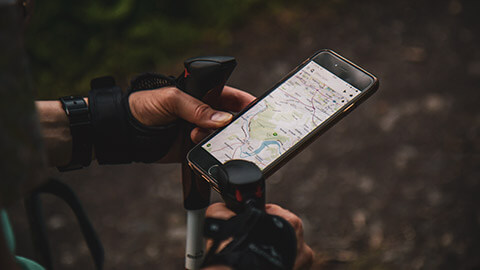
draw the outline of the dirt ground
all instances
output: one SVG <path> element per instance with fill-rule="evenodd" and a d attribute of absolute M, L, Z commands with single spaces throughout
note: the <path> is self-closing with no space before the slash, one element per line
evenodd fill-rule
<path fill-rule="evenodd" d="M 478 269 L 480 265 L 480 111 L 480 20 L 477 16 L 480 9 L 478 1 L 334 1 L 326 7 L 294 7 L 245 22 L 229 37 L 232 45 L 219 51 L 205 45 L 204 54 L 227 54 L 237 57 L 239 64 L 230 81 L 232 85 L 259 95 L 294 67 L 317 50 L 324 48 L 333 49 L 378 76 L 381 86 L 377 93 L 275 174 L 267 182 L 267 199 L 293 211 L 303 219 L 306 239 L 317 254 L 313 269 Z M 121 166 L 93 166 L 84 170 L 61 174 L 53 172 L 76 190 L 101 238 L 106 250 L 106 269 L 183 269 L 185 230 L 185 214 L 183 210 L 179 165 L 136 164 Z M 52 241 L 57 269 L 90 269 L 92 263 L 73 216 L 60 201 L 45 196 L 47 223 Z M 33 256 L 26 220 L 20 203 L 9 209 L 15 226 L 19 254 L 29 257 Z"/>

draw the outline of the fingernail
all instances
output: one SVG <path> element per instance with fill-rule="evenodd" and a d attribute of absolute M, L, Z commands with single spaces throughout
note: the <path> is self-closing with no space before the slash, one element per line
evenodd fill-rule
<path fill-rule="evenodd" d="M 225 122 L 229 121 L 232 117 L 233 116 L 229 113 L 223 112 L 216 112 L 211 116 L 211 120 L 215 122 Z"/>

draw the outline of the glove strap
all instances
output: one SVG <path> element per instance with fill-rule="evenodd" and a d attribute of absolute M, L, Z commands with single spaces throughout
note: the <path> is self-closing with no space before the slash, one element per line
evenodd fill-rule
<path fill-rule="evenodd" d="M 122 104 L 122 92 L 120 87 L 116 86 L 115 81 L 112 77 L 102 77 L 91 80 L 91 90 L 89 93 L 89 106 L 93 131 L 93 143 L 97 160 L 101 164 L 110 164 L 131 163 L 130 152 L 128 121 L 125 120 L 127 115 Z"/>

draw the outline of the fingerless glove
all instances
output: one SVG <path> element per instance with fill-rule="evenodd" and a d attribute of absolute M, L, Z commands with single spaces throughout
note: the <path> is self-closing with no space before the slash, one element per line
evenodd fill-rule
<path fill-rule="evenodd" d="M 92 90 L 89 93 L 89 109 L 91 117 L 93 145 L 94 151 L 99 164 L 118 164 L 136 162 L 141 162 L 150 163 L 161 159 L 169 150 L 174 141 L 178 131 L 177 124 L 173 123 L 165 126 L 148 126 L 144 125 L 134 118 L 130 110 L 128 99 L 130 94 L 137 91 L 145 91 L 175 85 L 175 81 L 173 78 L 153 73 L 145 73 L 132 80 L 126 94 L 123 94 L 121 89 L 115 83 L 113 77 L 103 77 L 92 80 L 91 85 Z"/>

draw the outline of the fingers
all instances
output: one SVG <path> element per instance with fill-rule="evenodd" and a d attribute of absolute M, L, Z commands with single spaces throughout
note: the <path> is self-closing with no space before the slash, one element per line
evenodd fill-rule
<path fill-rule="evenodd" d="M 280 216 L 290 223 L 294 229 L 297 235 L 298 242 L 303 242 L 303 224 L 300 218 L 291 212 L 277 205 L 273 204 L 266 204 L 265 209 L 268 214 Z M 211 205 L 207 208 L 206 215 L 207 216 L 222 219 L 228 219 L 234 216 L 236 214 L 226 207 L 224 203 L 216 203 Z"/>
<path fill-rule="evenodd" d="M 240 111 L 253 101 L 256 100 L 254 96 L 248 93 L 238 89 L 229 86 L 225 86 L 219 99 L 220 103 L 219 107 L 223 110 L 235 112 L 239 112 Z M 198 143 L 214 131 L 210 129 L 200 128 L 194 128 L 191 133 L 191 138 L 194 143 Z"/>
<path fill-rule="evenodd" d="M 277 205 L 273 204 L 267 204 L 265 208 L 268 214 L 280 216 L 286 220 L 291 224 L 295 231 L 297 240 L 297 254 L 294 267 L 295 270 L 308 269 L 312 265 L 314 257 L 314 253 L 310 247 L 304 242 L 303 235 L 303 225 L 301 219 L 297 216 L 291 212 Z M 235 213 L 227 208 L 224 203 L 216 203 L 209 206 L 206 212 L 206 216 L 221 219 L 229 219 L 235 215 Z"/>
<path fill-rule="evenodd" d="M 148 91 L 141 91 L 133 93 L 129 96 L 129 101 L 130 109 L 134 117 L 142 123 L 146 125 L 162 125 L 170 123 L 174 121 L 178 118 L 184 119 L 200 127 L 214 129 L 224 126 L 230 122 L 233 116 L 229 113 L 215 110 L 206 104 L 174 87 L 164 87 L 166 88 Z"/>
<path fill-rule="evenodd" d="M 314 258 L 314 254 L 313 250 L 306 244 L 304 242 L 301 248 L 302 249 L 297 250 L 297 254 L 293 270 L 311 269 L 309 268 L 313 265 Z"/>
<path fill-rule="evenodd" d="M 191 140 L 196 144 L 198 143 L 206 137 L 211 134 L 212 130 L 195 127 L 191 132 Z"/>
<path fill-rule="evenodd" d="M 280 216 L 281 217 L 288 221 L 296 231 L 302 231 L 303 233 L 303 224 L 300 218 L 288 210 L 285 209 L 277 205 L 273 204 L 266 204 L 265 209 L 268 214 Z"/>
<path fill-rule="evenodd" d="M 281 217 L 288 221 L 294 229 L 297 237 L 297 244 L 300 245 L 303 241 L 303 223 L 300 218 L 288 210 L 285 209 L 277 205 L 273 204 L 267 204 L 265 207 L 267 213 L 272 215 L 276 215 Z M 298 248 L 300 247 L 299 245 Z"/>
<path fill-rule="evenodd" d="M 235 213 L 229 209 L 228 209 L 224 203 L 214 203 L 207 208 L 206 213 L 206 217 L 221 219 L 225 220 L 229 219 L 234 216 L 235 216 Z M 233 239 L 234 238 L 230 237 L 229 238 L 222 242 L 217 249 L 216 252 L 221 250 L 230 243 Z M 207 239 L 207 249 L 208 251 L 211 247 L 213 243 L 211 239 Z"/>
<path fill-rule="evenodd" d="M 313 262 L 314 253 L 310 247 L 304 242 L 303 231 L 303 223 L 300 218 L 291 212 L 277 205 L 273 204 L 267 204 L 265 208 L 266 208 L 266 212 L 272 215 L 276 215 L 281 217 L 288 221 L 292 226 L 294 228 L 297 240 L 297 256 L 295 261 L 294 270 L 309 269 Z"/>
<path fill-rule="evenodd" d="M 220 219 L 228 219 L 236 215 L 235 214 L 235 213 L 229 209 L 228 209 L 224 203 L 214 203 L 207 208 L 206 212 L 206 216 L 209 217 Z"/>
<path fill-rule="evenodd" d="M 220 97 L 221 103 L 221 109 L 234 112 L 239 112 L 249 104 L 256 99 L 253 95 L 238 89 L 229 86 L 225 86 Z"/>
<path fill-rule="evenodd" d="M 225 126 L 227 124 L 232 120 L 233 116 L 230 114 L 225 112 L 212 109 L 211 107 L 203 102 L 188 95 L 177 89 L 180 94 L 176 93 L 172 93 L 175 97 L 175 105 L 173 111 L 176 115 L 204 129 L 214 129 Z M 254 100 L 255 100 L 255 97 L 248 93 L 228 86 L 225 86 L 219 99 L 219 107 L 223 110 L 236 112 L 240 111 Z M 204 138 L 207 134 L 206 130 L 197 130 L 198 134 L 192 134 L 192 139 L 197 142 Z"/>
<path fill-rule="evenodd" d="M 224 126 L 230 122 L 233 116 L 229 113 L 215 110 L 208 105 L 197 99 L 175 88 L 170 88 L 163 94 L 163 100 L 168 110 L 178 117 L 179 117 L 202 128 L 215 129 Z"/>
<path fill-rule="evenodd" d="M 131 94 L 129 98 L 130 109 L 135 118 L 145 125 L 161 125 L 170 123 L 174 121 L 178 118 L 184 119 L 204 129 L 215 129 L 224 126 L 230 122 L 233 116 L 229 113 L 216 110 L 205 103 L 185 93 L 174 87 L 165 87 L 165 88 L 147 91 L 140 91 Z M 229 111 L 239 111 L 255 99 L 252 95 L 237 89 L 230 87 L 225 87 L 217 101 L 219 105 L 216 107 Z"/>

